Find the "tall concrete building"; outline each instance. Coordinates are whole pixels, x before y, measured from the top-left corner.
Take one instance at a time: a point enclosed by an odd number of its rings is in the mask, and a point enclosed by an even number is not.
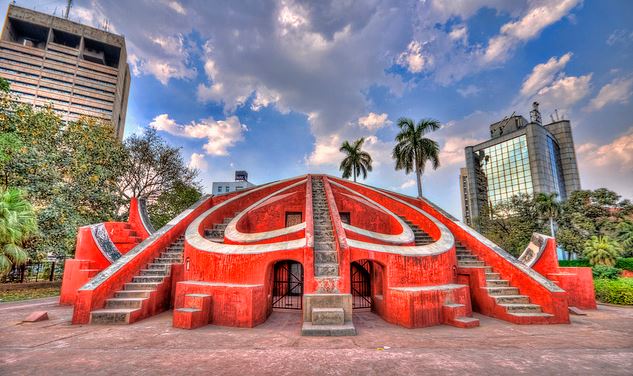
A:
[[[537,102],[534,102],[529,122],[522,116],[512,116],[489,126],[491,139],[482,143],[465,148],[466,168],[460,174],[460,184],[464,222],[470,225],[480,216],[485,208],[492,207],[519,194],[556,193],[562,201],[573,192],[581,188],[570,121],[559,119],[543,126]]]
[[[130,82],[130,72],[128,64],[124,37],[65,19],[23,8],[10,4],[0,38],[0,76],[10,82],[11,90],[21,102],[31,104],[39,108],[49,105],[66,121],[76,120],[81,116],[88,116],[111,122],[118,140],[123,138]]]
[[[248,181],[248,175],[247,171],[240,170],[235,172],[235,181],[229,182],[212,182],[212,194],[219,194],[233,192],[255,186],[256,185]]]

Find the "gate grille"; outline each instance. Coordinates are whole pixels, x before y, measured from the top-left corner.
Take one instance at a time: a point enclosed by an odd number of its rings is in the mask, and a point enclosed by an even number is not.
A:
[[[372,307],[371,287],[370,281],[371,275],[371,263],[367,260],[360,261],[351,263],[351,287],[353,299],[353,309],[370,308]]]
[[[300,263],[289,261],[283,261],[275,264],[274,269],[273,298],[273,308],[302,310],[303,280],[303,269]]]

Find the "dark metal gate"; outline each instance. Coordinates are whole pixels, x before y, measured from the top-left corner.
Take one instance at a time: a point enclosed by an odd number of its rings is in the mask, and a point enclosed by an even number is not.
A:
[[[282,261],[275,264],[274,269],[273,298],[272,306],[275,308],[291,309],[302,310],[303,280],[303,269],[300,263],[292,261]]]
[[[370,308],[372,307],[371,285],[370,281],[371,279],[371,263],[367,260],[363,260],[351,263],[351,287],[353,299],[353,309]]]

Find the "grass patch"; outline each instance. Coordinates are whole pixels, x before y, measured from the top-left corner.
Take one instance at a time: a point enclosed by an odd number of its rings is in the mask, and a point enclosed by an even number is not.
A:
[[[602,302],[613,304],[626,305],[633,305],[633,278],[620,278],[615,280],[603,279],[595,279],[594,283],[596,294],[596,299]]]
[[[48,287],[46,288],[37,288],[19,289],[8,291],[0,291],[0,301],[5,302],[10,302],[17,301],[40,298],[55,296],[60,295],[60,287]]]

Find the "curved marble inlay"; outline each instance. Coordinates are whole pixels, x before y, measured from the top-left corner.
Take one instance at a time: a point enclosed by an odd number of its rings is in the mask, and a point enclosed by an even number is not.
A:
[[[298,182],[273,193],[261,199],[245,209],[228,223],[223,235],[229,240],[242,243],[252,243],[277,237],[294,233],[305,229],[306,225],[305,221],[299,224],[284,228],[264,232],[252,233],[248,233],[240,232],[237,228],[237,224],[248,212],[293,195],[294,193],[283,194],[282,193],[306,183],[308,180],[303,180]]]
[[[357,200],[362,203],[368,203],[373,207],[381,211],[394,218],[400,225],[402,229],[402,232],[398,234],[387,234],[375,232],[347,224],[342,223],[343,228],[347,231],[349,231],[381,241],[396,244],[404,244],[414,242],[415,238],[412,230],[402,219],[386,208],[373,200],[338,183],[330,180],[330,184],[354,193],[359,198],[363,200]],[[346,194],[348,197],[352,198],[354,197]]]
[[[98,223],[100,224],[91,225],[90,227],[91,233],[97,247],[106,259],[113,263],[121,257],[121,253],[120,252],[112,241],[109,235],[104,223]]]
[[[363,184],[364,188],[368,189],[409,207],[426,217],[437,227],[440,232],[440,237],[434,243],[418,246],[407,246],[387,245],[371,243],[350,239],[346,239],[350,247],[379,252],[398,254],[404,256],[428,256],[441,254],[447,252],[453,247],[455,242],[454,237],[445,225],[419,208],[385,192]],[[332,183],[338,186],[342,186],[331,179],[327,179]],[[344,186],[347,190],[354,191]]]
[[[530,242],[518,259],[518,260],[531,267],[539,260],[544,250],[548,240],[548,236],[536,233],[533,233]]]
[[[150,235],[156,231],[151,222],[149,218],[148,212],[147,209],[147,202],[146,198],[139,198],[138,201],[138,209],[139,213],[138,213],[141,220],[142,224],[145,229]]]
[[[200,251],[224,254],[256,254],[297,249],[306,246],[306,237],[290,241],[262,244],[246,244],[248,245],[216,243],[204,238],[200,233],[200,228],[204,219],[222,207],[230,203],[241,199],[254,192],[285,182],[295,180],[295,178],[278,181],[257,187],[234,197],[219,204],[206,211],[196,218],[192,222],[187,228],[185,233],[186,241],[192,246]],[[304,179],[289,186],[290,187],[305,184],[307,180],[304,175]],[[285,190],[285,188],[268,196],[269,197]]]

